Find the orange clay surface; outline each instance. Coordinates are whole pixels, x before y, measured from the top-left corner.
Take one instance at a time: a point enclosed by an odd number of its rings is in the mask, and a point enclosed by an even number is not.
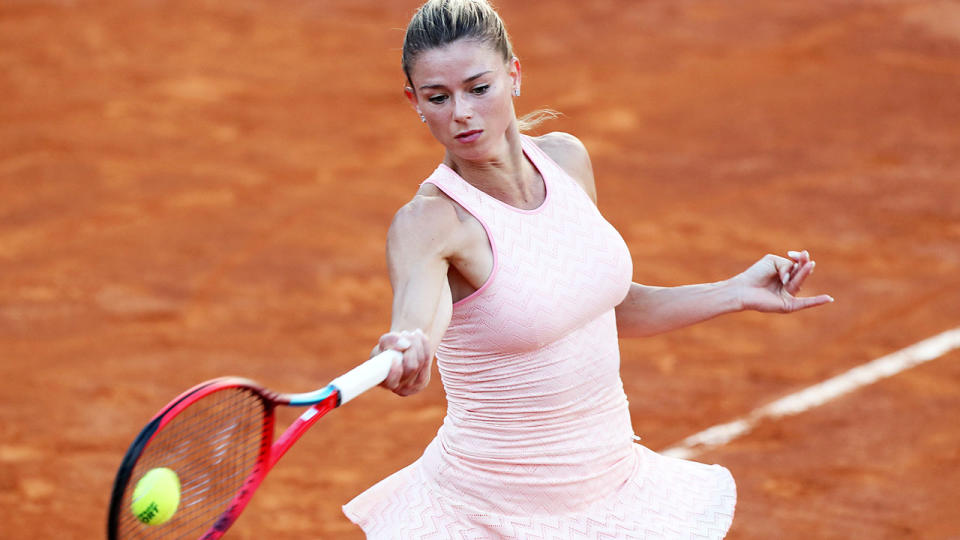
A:
[[[399,49],[414,2],[338,0],[136,1],[6,0],[0,6],[0,538],[102,538],[110,487],[122,454],[147,419],[173,396],[199,381],[229,373],[249,377],[281,391],[310,391],[362,360],[388,323],[391,293],[382,252],[388,222],[443,154],[403,99]],[[660,286],[719,280],[739,272],[765,253],[808,248],[819,263],[805,293],[832,293],[837,303],[791,316],[736,314],[663,336],[622,343],[622,371],[637,434],[654,450],[855,366],[960,324],[960,2],[914,0],[793,2],[700,0],[499,2],[525,69],[519,113],[550,106],[566,115],[544,127],[578,134],[592,153],[602,210],[631,246],[637,281]],[[739,484],[739,504],[731,538],[960,538],[960,352],[953,353],[792,418],[765,422],[745,437],[698,457],[730,467]],[[332,413],[301,440],[269,477],[228,538],[362,538],[338,508],[366,487],[417,458],[440,424],[446,406],[437,376],[425,392],[405,399],[379,389]]]

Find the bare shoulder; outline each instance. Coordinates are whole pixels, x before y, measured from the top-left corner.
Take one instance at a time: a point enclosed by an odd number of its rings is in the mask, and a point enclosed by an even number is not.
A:
[[[571,134],[563,132],[553,132],[533,138],[537,145],[572,177],[576,180],[595,203],[597,199],[595,182],[589,154],[585,146],[578,138]]]
[[[586,154],[586,149],[583,143],[574,135],[564,132],[556,131],[533,137],[538,146],[549,154],[551,151],[572,152]]]
[[[388,251],[408,253],[412,256],[426,256],[433,255],[445,257],[454,249],[462,223],[458,205],[432,184],[424,184],[413,198],[396,212],[389,229],[387,243]]]

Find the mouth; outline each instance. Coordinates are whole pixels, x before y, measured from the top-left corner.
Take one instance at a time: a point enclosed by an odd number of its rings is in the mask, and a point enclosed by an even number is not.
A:
[[[483,131],[478,129],[479,130],[471,130],[460,133],[455,136],[455,139],[463,143],[467,143],[475,141],[481,135]]]

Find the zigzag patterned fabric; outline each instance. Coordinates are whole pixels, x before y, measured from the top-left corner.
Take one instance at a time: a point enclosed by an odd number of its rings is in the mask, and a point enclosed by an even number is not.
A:
[[[495,260],[491,275],[479,290],[454,305],[452,320],[436,355],[449,409],[438,434],[417,461],[371,487],[344,506],[344,513],[372,539],[584,539],[723,538],[732,523],[736,501],[736,486],[727,468],[662,456],[634,442],[627,401],[619,373],[620,362],[614,307],[622,301],[631,285],[632,263],[624,240],[602,216],[582,188],[528,137],[522,136],[523,151],[542,176],[547,194],[542,206],[533,210],[519,210],[477,189],[443,164],[427,179],[477,219],[485,228]]]

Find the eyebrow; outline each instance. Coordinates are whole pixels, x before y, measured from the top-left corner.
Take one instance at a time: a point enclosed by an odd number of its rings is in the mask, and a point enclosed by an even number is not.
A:
[[[488,70],[474,75],[468,78],[463,81],[464,84],[474,81],[482,76],[492,72],[492,70]],[[431,85],[424,85],[418,88],[421,90],[428,89],[444,88],[444,85],[442,84],[435,84]]]

